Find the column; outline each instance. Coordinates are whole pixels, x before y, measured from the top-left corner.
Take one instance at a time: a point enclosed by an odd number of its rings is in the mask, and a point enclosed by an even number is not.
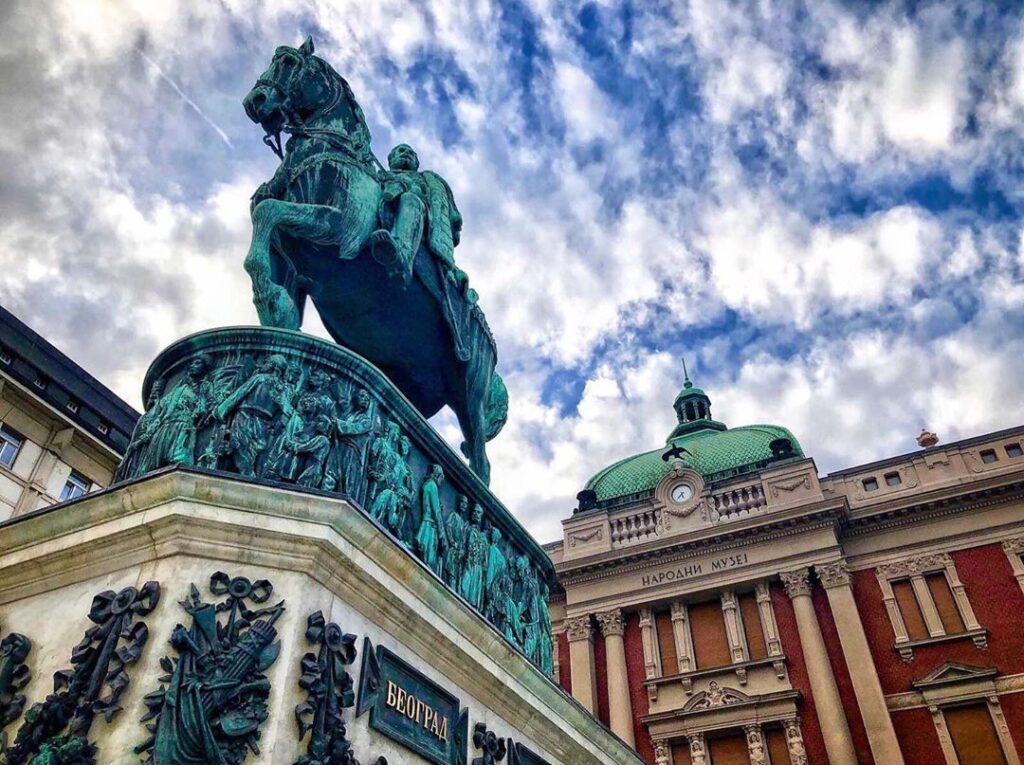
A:
[[[802,649],[830,765],[857,765],[857,758],[835,679],[812,601],[809,568],[780,573],[787,594],[792,602]]]
[[[703,733],[694,733],[689,736],[689,741],[691,760],[691,765],[707,765],[707,758],[704,735]]]
[[[593,642],[590,615],[566,618],[565,623],[569,644],[570,658],[570,673],[573,696],[589,711],[595,715],[597,711],[596,684]]]
[[[849,572],[844,561],[815,566],[816,571],[826,591],[847,666],[851,668],[850,677],[864,723],[872,752],[876,761],[901,765],[904,761],[898,742],[852,591]]]
[[[789,765],[808,765],[808,761],[800,724],[798,718],[795,717],[784,721],[784,727],[789,758]]]
[[[611,611],[596,614],[596,618],[605,642],[609,707],[609,721],[612,731],[631,747],[635,746],[632,712],[623,636],[625,623],[621,610],[616,609]]]
[[[750,765],[767,765],[767,754],[762,732],[760,725],[755,724],[745,726],[744,729],[746,735]]]

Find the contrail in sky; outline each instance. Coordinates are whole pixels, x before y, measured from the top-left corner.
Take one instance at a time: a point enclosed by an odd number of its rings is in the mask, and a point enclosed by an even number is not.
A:
[[[227,146],[233,150],[234,146],[226,133],[206,115],[194,101],[186,95],[178,85],[169,77],[164,72],[156,63],[140,49],[136,49],[140,56],[156,71],[159,76],[171,86],[174,90],[210,127],[214,129]]]

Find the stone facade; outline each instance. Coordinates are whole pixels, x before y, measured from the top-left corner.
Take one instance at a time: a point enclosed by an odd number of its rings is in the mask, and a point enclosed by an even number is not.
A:
[[[109,485],[139,414],[65,355],[0,306],[0,522]]]
[[[742,738],[749,763],[886,763],[966,765],[963,742],[977,734],[1008,763],[1017,764],[1024,749],[1024,490],[1024,428],[1014,428],[818,477],[813,460],[797,453],[708,481],[681,452],[667,454],[668,465],[652,489],[622,497],[581,497],[581,509],[564,522],[564,540],[548,547],[565,593],[552,607],[555,630],[573,660],[558,667],[562,684],[652,764],[677,765],[714,761]],[[594,630],[589,644],[571,640],[570,626],[593,618],[597,625],[624,623],[626,661],[620,661],[617,629]],[[604,470],[591,484],[608,481]]]

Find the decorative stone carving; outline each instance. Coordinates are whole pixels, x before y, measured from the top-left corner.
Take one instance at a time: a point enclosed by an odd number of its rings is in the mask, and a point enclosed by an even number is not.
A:
[[[759,725],[749,725],[744,728],[747,741],[749,755],[750,765],[767,765],[767,755],[764,741],[761,729]]]
[[[783,572],[779,574],[784,586],[787,596],[792,599],[799,596],[811,596],[811,589],[810,572],[808,568],[804,567],[796,570]]]
[[[126,481],[171,464],[236,473],[250,480],[282,483],[310,490],[337,493],[358,504],[405,548],[420,559],[540,666],[552,667],[552,640],[535,601],[555,580],[551,560],[508,512],[379,371],[342,348],[311,336],[262,328],[235,328],[204,332],[182,340],[165,350],[152,366],[146,384],[147,409],[117,476]],[[485,578],[490,549],[510,563],[509,577]],[[522,609],[509,621],[510,593]],[[473,507],[471,524],[465,508]]]
[[[670,765],[669,755],[669,746],[667,741],[663,739],[657,739],[653,741],[655,754],[655,765]]]
[[[804,743],[800,724],[798,718],[792,718],[784,721],[784,727],[790,762],[790,765],[808,765],[808,759]]]
[[[575,547],[579,544],[586,543],[592,541],[601,541],[603,534],[602,527],[598,526],[581,532],[574,532],[570,534],[570,546]]]
[[[1002,546],[1005,552],[1011,554],[1024,555],[1024,536],[1018,536],[1003,541]]]
[[[691,760],[691,765],[707,765],[707,758],[704,735],[703,733],[697,733],[689,735],[689,740]]]
[[[780,491],[791,493],[800,488],[810,489],[810,476],[805,474],[796,478],[788,480],[784,480],[775,482],[770,485],[771,492],[773,497],[778,497]]]
[[[603,636],[616,635],[620,636],[624,634],[625,626],[625,622],[623,614],[621,610],[617,609],[616,610],[597,613],[595,616],[600,630]]]
[[[481,756],[473,758],[472,765],[495,765],[505,758],[507,751],[507,747],[505,739],[499,737],[492,731],[487,729],[486,723],[478,722],[474,726],[474,731],[472,739],[474,748],[481,752]]]
[[[358,765],[347,736],[347,730],[342,711],[355,705],[353,681],[346,668],[356,659],[355,635],[344,633],[336,623],[327,623],[320,610],[307,617],[306,638],[317,647],[317,653],[306,653],[301,660],[302,670],[299,685],[307,694],[306,700],[295,707],[300,740],[310,734],[306,754],[296,760],[295,765]],[[373,765],[388,765],[385,757],[378,757]]]
[[[239,765],[251,751],[256,752],[260,726],[269,716],[270,680],[263,674],[276,660],[280,649],[274,624],[284,612],[284,601],[268,607],[253,609],[247,605],[267,603],[274,589],[267,580],[255,581],[218,572],[210,578],[210,592],[225,599],[215,604],[204,602],[197,587],[191,584],[188,598],[179,604],[192,619],[191,627],[176,626],[169,640],[178,653],[175,658],[164,657],[160,663],[166,674],[160,678],[161,687],[144,698],[149,712],[142,718],[153,735],[135,749],[152,765],[212,762]]]
[[[23,634],[11,632],[0,641],[0,754],[6,749],[6,734],[2,729],[19,718],[26,702],[26,697],[21,691],[30,681],[32,672],[25,662],[32,647],[31,641]]]
[[[878,566],[876,570],[878,575],[890,579],[916,575],[944,569],[952,564],[952,558],[947,553],[936,553],[906,559],[899,561]]]
[[[119,592],[105,591],[94,596],[88,617],[93,624],[70,655],[73,668],[54,673],[54,693],[29,709],[12,745],[5,753],[5,765],[23,765],[31,760],[38,765],[50,762],[69,762],[78,765],[93,765],[97,748],[87,740],[94,717],[99,713],[109,722],[120,710],[120,700],[129,683],[128,666],[137,661],[148,638],[148,628],[141,618],[149,614],[159,602],[160,591],[158,582],[149,581],[140,589],[128,586]]]
[[[453,251],[459,241],[462,220],[448,184],[437,174],[420,170],[417,154],[405,144],[393,148],[385,171],[373,155],[366,121],[348,83],[324,60],[314,56],[312,39],[297,48],[281,46],[245,100],[246,114],[266,131],[265,141],[282,160],[272,179],[256,189],[251,208],[253,235],[244,265],[252,280],[254,302],[262,325],[298,331],[305,301],[311,296],[331,336],[384,371],[426,419],[447,404],[457,414],[471,467],[485,484],[490,477],[485,445],[505,425],[509,394],[495,370],[496,345],[464,272],[454,264]],[[281,131],[292,134],[282,146]]]
[[[697,693],[690,699],[684,707],[685,712],[705,710],[749,701],[749,697],[742,692],[729,688],[724,688],[716,681],[712,680],[709,684],[708,690]]]
[[[591,640],[593,636],[590,615],[567,618],[564,623],[569,642],[574,642],[584,640]]]
[[[828,563],[815,565],[815,571],[823,586],[827,589],[844,586],[849,586],[851,581],[850,573],[845,561],[837,561]]]

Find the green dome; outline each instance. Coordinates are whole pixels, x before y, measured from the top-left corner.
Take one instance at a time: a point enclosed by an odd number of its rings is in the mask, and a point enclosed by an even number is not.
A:
[[[623,459],[601,470],[588,481],[585,488],[593,493],[592,497],[599,502],[652,491],[662,479],[672,471],[673,456],[666,460],[663,456],[674,447],[681,449],[676,456],[686,466],[701,474],[708,483],[759,469],[778,459],[804,456],[798,441],[788,429],[773,425],[752,425],[729,429],[722,423],[711,419],[709,399],[704,391],[694,387],[687,378],[687,384],[676,399],[675,407],[679,421],[664,447]],[[695,410],[684,404],[695,399],[702,401],[705,407]],[[784,444],[772,444],[780,439],[788,440],[790,447],[787,451]]]

